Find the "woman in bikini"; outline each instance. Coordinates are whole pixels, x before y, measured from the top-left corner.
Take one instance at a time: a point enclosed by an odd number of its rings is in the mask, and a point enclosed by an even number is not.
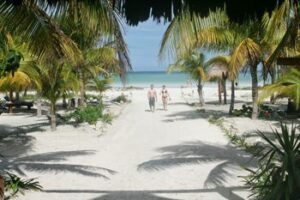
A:
[[[163,84],[161,93],[162,97],[163,109],[166,110],[167,110],[168,101],[170,98],[168,91],[168,89],[167,91],[165,84],[164,86]]]

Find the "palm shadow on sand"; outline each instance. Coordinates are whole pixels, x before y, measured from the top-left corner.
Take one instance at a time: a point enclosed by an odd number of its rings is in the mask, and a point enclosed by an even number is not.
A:
[[[97,177],[100,178],[109,179],[109,176],[114,174],[117,172],[112,170],[105,168],[97,166],[93,166],[78,164],[67,164],[62,162],[69,160],[67,159],[77,156],[87,156],[95,153],[96,152],[85,150],[80,151],[62,151],[45,153],[30,155],[26,155],[15,157],[5,157],[0,159],[1,162],[0,169],[1,170],[13,171],[21,175],[26,176],[26,172],[31,171],[42,173],[50,172],[61,173],[72,173],[79,174],[85,176]]]
[[[178,167],[186,165],[194,165],[206,163],[217,162],[221,162],[217,166],[212,169],[209,174],[204,183],[204,187],[223,187],[227,179],[234,176],[234,172],[242,167],[256,167],[256,161],[252,159],[252,156],[227,145],[223,146],[218,144],[210,144],[204,143],[200,141],[194,142],[187,142],[177,145],[170,146],[159,148],[157,151],[161,153],[161,155],[154,159],[142,163],[138,165],[138,170],[153,172],[163,170],[174,167]]]

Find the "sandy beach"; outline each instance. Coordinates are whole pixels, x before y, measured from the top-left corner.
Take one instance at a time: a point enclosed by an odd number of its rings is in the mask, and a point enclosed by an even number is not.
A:
[[[37,179],[43,187],[44,192],[29,192],[24,196],[20,196],[19,199],[30,200],[50,199],[55,200],[163,200],[175,200],[226,199],[235,200],[246,199],[249,194],[240,177],[248,174],[241,167],[255,167],[254,163],[249,161],[252,156],[233,147],[220,128],[207,122],[209,117],[212,113],[222,114],[226,117],[229,105],[217,105],[217,92],[215,88],[205,88],[205,99],[208,103],[205,107],[205,112],[199,112],[198,108],[187,104],[197,102],[196,89],[184,89],[184,97],[180,88],[171,88],[170,93],[172,98],[168,111],[163,111],[160,98],[155,113],[149,112],[146,97],[146,90],[108,91],[105,96],[111,96],[123,93],[131,98],[131,103],[117,106],[118,117],[102,132],[94,127],[83,125],[76,128],[70,125],[59,125],[57,131],[51,133],[46,116],[39,118],[32,113],[26,114],[21,113],[0,115],[1,133],[4,138],[4,143],[0,145],[1,154],[7,159],[1,165],[23,176]],[[243,127],[242,131],[251,131],[260,127],[271,127],[265,122],[258,123],[244,118],[231,118],[237,127]],[[239,106],[251,99],[251,94],[249,90],[239,90],[236,94]]]

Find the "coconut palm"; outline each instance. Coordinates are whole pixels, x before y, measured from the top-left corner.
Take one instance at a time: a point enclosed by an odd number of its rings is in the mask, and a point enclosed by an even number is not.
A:
[[[260,40],[262,37],[261,27],[257,21],[250,21],[242,25],[230,23],[225,12],[221,10],[218,10],[214,12],[210,12],[209,16],[203,17],[188,13],[187,14],[183,14],[175,18],[165,33],[161,48],[160,54],[165,55],[168,53],[175,57],[176,57],[187,52],[192,48],[199,48],[218,51],[222,50],[224,52],[229,51],[231,56],[229,67],[229,76],[231,80],[235,80],[241,70],[249,69],[252,77],[252,92],[253,110],[252,118],[257,118],[258,110],[257,102],[258,94],[257,65],[262,61],[262,51],[260,45]]]
[[[206,71],[204,63],[204,54],[201,53],[195,50],[190,55],[189,53],[184,55],[173,64],[169,66],[168,71],[169,72],[173,72],[175,71],[180,72],[184,72],[190,75],[190,76],[193,80],[197,81],[197,89],[199,97],[199,102],[201,107],[205,104],[203,94],[203,82],[206,78],[205,71]]]

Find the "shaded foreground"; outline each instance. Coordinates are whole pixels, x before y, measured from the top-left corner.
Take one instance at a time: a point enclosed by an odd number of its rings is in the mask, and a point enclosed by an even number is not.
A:
[[[133,95],[133,102],[126,107],[120,117],[114,121],[113,125],[103,137],[83,129],[65,129],[60,126],[57,133],[42,132],[38,129],[23,135],[24,141],[11,140],[7,143],[24,142],[25,147],[19,151],[12,153],[13,149],[8,150],[4,155],[9,155],[6,166],[28,177],[36,177],[44,188],[44,192],[40,193],[31,192],[20,198],[33,200],[46,199],[70,199],[119,200],[123,199],[134,200],[166,200],[185,199],[189,200],[208,199],[247,199],[248,191],[243,186],[242,180],[237,176],[246,175],[240,166],[249,167],[254,166],[249,155],[236,149],[231,146],[218,128],[208,123],[205,116],[201,116],[194,108],[187,106],[181,98],[173,98],[168,112],[160,110],[160,103],[156,113],[147,112],[148,108],[143,95],[145,91],[136,91]]]

